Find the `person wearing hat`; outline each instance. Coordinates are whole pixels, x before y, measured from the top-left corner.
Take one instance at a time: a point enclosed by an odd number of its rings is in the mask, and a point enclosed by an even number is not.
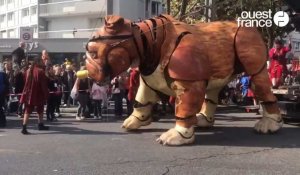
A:
[[[272,84],[273,88],[277,88],[281,85],[283,81],[282,79],[284,78],[283,76],[286,72],[287,70],[287,66],[286,68],[287,61],[286,56],[287,52],[291,51],[292,46],[291,45],[291,40],[289,40],[289,44],[288,47],[285,47],[280,39],[276,39],[274,43],[274,48],[270,49],[269,53],[270,61],[270,67],[269,71]]]

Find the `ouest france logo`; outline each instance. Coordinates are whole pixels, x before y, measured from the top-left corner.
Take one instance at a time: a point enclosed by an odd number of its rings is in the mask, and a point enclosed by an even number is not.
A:
[[[253,12],[247,11],[243,11],[240,16],[240,17],[237,18],[238,26],[245,27],[270,27],[274,24],[273,23],[279,27],[283,27],[287,25],[289,21],[289,16],[286,12],[282,11],[279,11],[274,14],[274,16],[272,16],[272,12],[270,9],[267,11],[251,11]]]

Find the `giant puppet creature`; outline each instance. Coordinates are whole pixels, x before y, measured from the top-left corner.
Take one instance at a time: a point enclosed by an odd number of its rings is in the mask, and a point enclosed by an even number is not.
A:
[[[217,106],[219,90],[239,73],[244,72],[252,76],[252,87],[257,98],[262,102],[263,116],[255,125],[255,130],[260,133],[273,133],[279,130],[283,124],[276,98],[271,91],[271,86],[266,67],[267,51],[259,32],[254,28],[240,27],[234,22],[223,22],[201,23],[194,25],[189,25],[175,20],[166,14],[137,23],[133,23],[119,16],[106,16],[105,25],[95,32],[87,44],[86,63],[89,77],[99,82],[107,81],[131,67],[139,67],[140,73],[140,85],[135,100],[134,111],[124,122],[122,127],[128,130],[134,130],[152,123],[151,112],[153,106],[160,98],[162,94],[176,97],[175,117],[176,121],[175,127],[162,134],[156,141],[164,145],[181,145],[193,143],[195,139],[194,126],[207,127],[214,126],[214,114]]]

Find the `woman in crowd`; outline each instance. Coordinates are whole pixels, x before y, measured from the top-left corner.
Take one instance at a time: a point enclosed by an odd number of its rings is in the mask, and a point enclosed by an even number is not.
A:
[[[48,84],[47,78],[45,74],[45,72],[42,67],[44,67],[43,64],[39,58],[35,58],[33,63],[30,67],[26,72],[26,76],[24,89],[21,97],[20,102],[25,104],[25,109],[23,123],[23,127],[21,133],[25,135],[30,134],[27,130],[27,125],[29,118],[30,115],[35,107],[38,115],[38,130],[48,130],[49,128],[50,127],[44,125],[43,122],[43,116],[44,104],[46,103],[48,96],[48,89],[47,82]]]
[[[54,65],[54,68],[53,66],[56,81],[57,91],[55,107],[55,117],[59,117],[61,116],[60,113],[60,107],[62,98],[62,94],[63,88],[62,90],[63,85],[62,80],[61,69],[60,65]]]
[[[21,65],[21,70],[16,74],[15,79],[15,93],[18,94],[18,100],[20,100],[21,95],[20,95],[23,91],[25,83],[25,74],[27,69],[27,65],[25,64],[26,65]],[[23,116],[23,107],[24,105],[20,103],[18,105],[17,114],[19,118],[22,118]]]
[[[47,116],[47,121],[57,121],[57,119],[55,115],[54,116],[55,109],[57,105],[57,99],[60,94],[60,92],[58,86],[58,80],[55,75],[53,68],[54,67],[49,67],[48,74],[48,88],[50,92],[48,97],[47,104],[46,114]]]
[[[78,92],[77,101],[78,99],[79,104],[76,117],[76,120],[84,120],[85,118],[85,114],[84,116],[87,107],[88,99],[89,101],[90,84],[89,85],[90,81],[88,78],[83,78],[85,79],[77,79],[75,84],[73,85],[77,87],[76,88]],[[82,66],[80,70],[85,70],[85,66]]]

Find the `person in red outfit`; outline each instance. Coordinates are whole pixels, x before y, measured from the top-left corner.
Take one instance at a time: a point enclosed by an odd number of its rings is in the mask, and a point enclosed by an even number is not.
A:
[[[129,85],[128,100],[132,102],[134,102],[135,98],[139,85],[139,76],[140,74],[138,68],[132,68],[130,72]]]
[[[289,39],[289,43],[288,47],[284,47],[282,43],[282,41],[277,39],[274,44],[275,46],[274,48],[270,49],[269,53],[270,61],[270,68],[269,70],[270,76],[272,83],[273,88],[278,88],[276,87],[280,86],[283,81],[282,80],[283,73],[286,73],[287,69],[286,65],[287,63],[286,55],[291,49],[291,42]]]
[[[29,118],[30,115],[35,107],[38,114],[38,130],[48,130],[49,128],[48,126],[44,126],[43,121],[43,115],[44,105],[46,102],[48,98],[48,83],[47,78],[45,74],[45,72],[42,67],[44,67],[41,59],[35,57],[34,61],[30,67],[26,72],[25,84],[22,95],[20,101],[20,102],[25,104],[25,109],[23,123],[23,127],[21,133],[25,135],[30,134],[27,130],[27,125]]]

